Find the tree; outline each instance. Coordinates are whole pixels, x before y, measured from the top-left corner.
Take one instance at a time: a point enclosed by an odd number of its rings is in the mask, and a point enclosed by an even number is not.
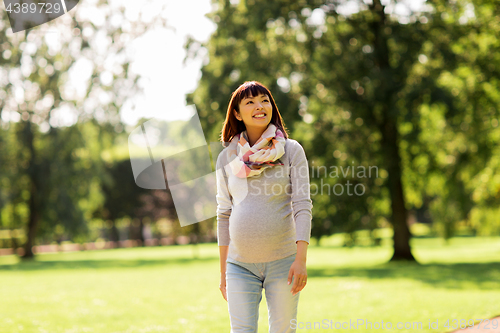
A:
[[[341,14],[342,1],[265,2],[256,0],[241,1],[237,4],[222,0],[214,2],[215,11],[209,15],[219,28],[205,45],[191,39],[186,45],[189,58],[196,57],[204,47],[209,53],[198,89],[187,97],[188,103],[195,103],[209,140],[217,140],[224,118],[230,92],[245,80],[258,80],[269,86],[284,118],[294,137],[303,143],[310,161],[316,165],[343,167],[354,165],[377,166],[379,172],[374,179],[367,177],[356,179],[357,184],[365,184],[366,192],[362,196],[334,195],[320,195],[314,199],[313,220],[313,235],[319,237],[340,229],[350,232],[361,227],[373,228],[385,217],[393,226],[394,253],[391,260],[415,260],[410,249],[410,233],[407,223],[407,210],[413,206],[418,208],[427,197],[434,195],[443,196],[444,192],[428,184],[433,178],[448,179],[448,199],[438,205],[443,208],[452,199],[462,211],[455,218],[467,213],[471,206],[467,199],[470,189],[463,175],[465,169],[478,171],[491,156],[491,139],[488,148],[484,145],[479,161],[472,162],[464,155],[459,156],[459,162],[444,170],[439,162],[443,149],[435,130],[424,125],[437,119],[446,123],[448,146],[458,146],[462,139],[466,152],[479,142],[485,141],[485,136],[476,130],[463,134],[456,129],[464,123],[471,128],[473,123],[483,126],[484,118],[497,113],[482,89],[473,89],[472,103],[483,103],[476,112],[469,113],[470,107],[457,99],[454,82],[443,80],[443,75],[460,67],[473,67],[475,62],[462,51],[464,41],[451,43],[467,35],[478,41],[477,30],[487,27],[486,18],[494,15],[477,10],[478,21],[464,23],[461,17],[468,5],[463,1],[451,4],[440,1],[429,2],[434,10],[411,14],[405,22],[400,18],[386,14],[386,7],[377,0],[368,5],[358,0],[359,11],[350,15]],[[325,180],[330,185],[347,185],[353,175]],[[475,8],[493,8],[493,1],[473,1]],[[486,29],[484,38],[491,38],[498,26]],[[412,170],[423,159],[430,161],[428,165]],[[485,58],[497,64],[491,52]],[[311,183],[319,184],[320,180],[312,178]],[[459,177],[463,181],[452,184]]]
[[[135,181],[131,166],[131,161],[128,159],[119,161],[113,161],[106,163],[102,187],[104,198],[102,205],[94,211],[93,217],[107,221],[111,221],[111,228],[110,239],[115,242],[119,241],[118,230],[116,226],[116,220],[126,217],[131,218],[138,218],[140,222],[140,233],[139,238],[144,246],[144,237],[142,233],[144,219],[146,218],[152,221],[156,221],[161,218],[166,218],[173,220],[176,218],[175,209],[171,196],[168,190],[150,190],[138,187]]]
[[[58,222],[53,215],[51,219],[42,219],[42,210],[46,203],[52,205],[63,204],[69,224],[75,225],[85,223],[85,216],[93,207],[83,207],[96,188],[95,178],[77,172],[80,168],[98,170],[100,159],[95,143],[86,141],[84,146],[71,146],[78,151],[62,148],[66,143],[61,138],[75,132],[55,129],[68,124],[61,123],[62,115],[74,115],[69,125],[86,122],[95,119],[101,127],[96,136],[103,147],[112,142],[115,135],[123,129],[118,112],[129,96],[141,88],[136,75],[129,70],[130,56],[127,47],[130,41],[142,35],[149,26],[165,25],[160,15],[152,20],[140,20],[142,14],[137,15],[137,20],[127,17],[123,8],[113,8],[105,1],[99,1],[96,9],[84,3],[65,15],[40,27],[49,27],[58,31],[61,35],[46,33],[37,28],[12,34],[6,12],[0,12],[0,43],[3,51],[0,66],[2,77],[9,79],[0,81],[0,113],[3,119],[11,119],[6,123],[2,120],[2,129],[13,127],[18,134],[19,156],[13,162],[19,170],[19,179],[24,179],[23,190],[29,190],[28,206],[27,227],[27,240],[24,246],[24,259],[33,257],[32,248],[42,223],[48,223],[47,228],[52,230]],[[67,171],[80,186],[64,188],[57,196],[46,180],[57,178],[55,168],[60,168],[59,172]],[[62,164],[58,165],[42,154],[51,150]],[[92,14],[91,10],[98,10],[99,15]],[[22,204],[14,200],[11,204]],[[74,80],[81,81],[80,87]]]

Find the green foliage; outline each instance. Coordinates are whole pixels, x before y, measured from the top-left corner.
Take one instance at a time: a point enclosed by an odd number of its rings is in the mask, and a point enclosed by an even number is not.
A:
[[[269,86],[292,137],[303,144],[311,166],[346,167],[354,165],[377,166],[380,176],[371,178],[335,177],[310,177],[314,186],[361,184],[367,190],[363,196],[320,194],[313,196],[313,235],[319,237],[340,231],[349,233],[360,228],[372,229],[382,220],[393,221],[394,208],[390,201],[402,200],[406,209],[429,208],[438,232],[446,238],[452,237],[455,223],[464,223],[471,227],[471,210],[477,206],[498,207],[500,195],[500,152],[498,144],[500,137],[500,84],[500,59],[494,50],[499,47],[500,17],[495,1],[433,1],[425,3],[434,10],[412,14],[408,23],[400,23],[396,17],[382,14],[383,6],[377,0],[372,7],[361,4],[360,12],[347,16],[336,13],[337,2],[326,3],[315,1],[287,2],[240,1],[237,6],[221,0],[213,2],[214,10],[209,16],[219,27],[205,45],[191,39],[186,45],[189,57],[194,57],[204,47],[208,52],[198,89],[187,97],[187,102],[196,104],[208,140],[215,141],[220,134],[231,92],[245,80],[258,80]],[[398,199],[397,180],[402,182],[403,195]],[[475,18],[466,14],[472,3]]]
[[[115,138],[123,129],[118,111],[128,98],[140,89],[137,75],[129,70],[130,55],[125,51],[129,41],[142,35],[148,25],[165,24],[159,16],[148,22],[124,20],[123,25],[116,26],[115,22],[125,15],[123,6],[110,11],[108,1],[102,0],[95,4],[102,13],[102,24],[87,17],[71,18],[75,10],[60,18],[44,24],[43,28],[56,29],[59,33],[54,40],[48,34],[42,38],[43,32],[39,27],[13,34],[6,12],[0,11],[0,155],[0,182],[2,186],[0,192],[0,226],[10,228],[22,228],[27,230],[25,248],[26,257],[32,257],[31,247],[36,243],[73,237],[85,238],[89,232],[87,225],[93,212],[102,202],[101,186],[103,171],[101,152],[112,145]],[[61,123],[62,114],[73,114],[72,124]],[[79,83],[74,79],[82,81],[83,90],[75,88]],[[94,5],[81,3],[78,8],[86,10],[82,7]],[[90,71],[78,69],[81,64]],[[84,75],[73,75],[75,70]]]

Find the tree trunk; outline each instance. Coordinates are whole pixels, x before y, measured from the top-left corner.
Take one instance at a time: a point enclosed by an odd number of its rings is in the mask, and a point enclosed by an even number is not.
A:
[[[120,240],[118,228],[116,226],[115,220],[112,220],[112,228],[111,226],[109,237],[110,241],[111,241],[115,242],[116,246],[115,244],[116,247],[120,247],[120,243],[119,242]]]
[[[29,149],[30,153],[28,168],[28,176],[30,180],[29,218],[28,221],[27,240],[24,246],[24,253],[20,258],[26,259],[33,258],[34,254],[32,250],[35,241],[37,228],[39,220],[38,201],[37,199],[38,195],[38,172],[36,166],[36,156],[34,146],[34,137],[30,119],[27,119],[25,126],[25,135],[27,148]]]
[[[144,227],[143,217],[140,217],[140,223],[138,233],[139,240],[141,244],[140,245],[140,246],[145,247]]]
[[[13,249],[15,254],[17,249],[18,248],[18,244],[15,235],[14,237],[12,230],[11,232],[11,246]]]
[[[198,259],[199,257],[199,248],[198,244],[201,237],[200,223],[195,223],[195,225],[193,227],[193,233],[194,237],[192,237],[193,253],[193,257],[194,259]]]
[[[380,19],[373,22],[372,25],[374,31],[375,41],[374,49],[375,53],[375,60],[380,70],[379,72],[382,77],[379,88],[380,100],[382,114],[378,125],[382,135],[382,149],[388,173],[388,184],[391,201],[391,222],[393,226],[394,234],[393,233],[394,253],[390,261],[399,260],[409,260],[416,261],[411,252],[409,241],[411,236],[407,223],[407,211],[405,205],[404,193],[401,178],[402,174],[401,165],[401,158],[399,152],[399,138],[397,124],[398,114],[392,101],[393,95],[397,94],[400,85],[395,76],[389,62],[389,50],[387,42],[386,21],[386,16],[384,12],[384,6],[382,6],[380,0],[374,0],[370,8]]]
[[[387,153],[386,158],[388,165],[388,182],[391,201],[391,220],[394,232],[393,236],[394,248],[394,253],[390,261],[401,260],[408,260],[415,261],[409,244],[411,236],[407,222],[407,211],[405,206],[405,202],[401,178],[402,174],[401,169],[401,160],[399,152],[397,129],[393,122],[389,122],[386,127],[386,131],[383,135],[384,149]]]

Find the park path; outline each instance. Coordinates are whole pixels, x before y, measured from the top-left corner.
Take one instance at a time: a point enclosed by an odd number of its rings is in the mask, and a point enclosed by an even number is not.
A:
[[[449,333],[500,333],[500,316],[494,318],[492,318],[489,323],[484,321],[481,325],[477,326],[472,327],[474,328],[460,329]],[[496,328],[493,328],[493,324],[496,319]]]

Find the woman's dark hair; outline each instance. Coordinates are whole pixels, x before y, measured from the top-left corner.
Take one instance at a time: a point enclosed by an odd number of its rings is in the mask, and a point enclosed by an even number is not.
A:
[[[234,136],[246,130],[246,126],[243,122],[236,119],[233,110],[239,111],[239,104],[244,98],[251,97],[255,97],[261,94],[267,95],[269,98],[273,109],[272,114],[271,123],[283,132],[284,138],[289,138],[282,118],[271,93],[268,88],[258,81],[246,81],[235,90],[232,94],[230,102],[227,109],[226,118],[223,127],[220,140],[224,146],[227,146]]]

